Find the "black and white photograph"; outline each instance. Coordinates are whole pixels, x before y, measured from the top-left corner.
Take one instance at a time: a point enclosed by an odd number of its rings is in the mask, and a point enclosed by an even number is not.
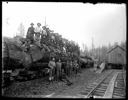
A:
[[[126,40],[127,42],[126,33],[126,3],[100,3],[92,4],[94,3],[72,2],[9,2],[3,1],[2,4],[2,71],[2,76],[1,89],[3,97],[16,98],[83,98],[85,99],[90,98],[97,98],[122,99],[126,98],[126,68],[127,64],[126,60]]]

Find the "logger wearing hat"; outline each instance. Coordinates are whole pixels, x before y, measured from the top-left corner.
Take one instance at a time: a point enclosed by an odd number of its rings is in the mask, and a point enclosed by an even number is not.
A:
[[[33,26],[35,24],[33,23],[29,24]]]
[[[35,42],[38,43],[36,44],[40,46],[40,42],[42,30],[40,26],[42,25],[39,23],[37,23],[37,26],[34,31],[35,33]]]
[[[34,26],[33,28],[34,24],[33,23],[29,24],[31,25],[28,29],[26,38],[30,40],[31,42],[32,44],[34,40],[34,32],[35,34],[34,30]]]
[[[47,36],[46,27],[44,25],[42,28],[41,41],[41,43],[45,43],[46,39],[47,41]]]
[[[56,66],[55,59],[56,58],[52,58],[49,62],[48,67],[49,65],[50,70],[49,75],[49,81],[53,81],[55,71],[54,73],[54,71]]]
[[[43,28],[42,33],[45,35],[47,35],[46,28],[46,26],[41,27]]]
[[[62,64],[60,58],[56,63],[56,72],[57,76],[56,74],[56,79],[58,82],[61,76],[61,70]]]
[[[76,76],[78,72],[79,66],[76,59],[75,61],[74,59],[74,64],[73,62],[74,66],[75,76]]]

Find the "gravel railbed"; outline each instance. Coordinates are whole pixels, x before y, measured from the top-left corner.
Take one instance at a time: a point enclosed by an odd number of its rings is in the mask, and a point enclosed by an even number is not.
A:
[[[105,74],[107,74],[108,71],[104,71],[104,72],[100,74],[93,72],[93,70],[91,69],[83,69],[81,73],[78,73],[76,77],[74,76],[73,76],[69,78],[73,83],[73,85],[69,86],[64,83],[65,82],[59,81],[61,82],[54,81],[53,83],[49,84],[48,85],[48,80],[47,82],[46,78],[41,78],[28,81],[22,82],[16,82],[12,84],[12,85],[7,88],[6,89],[4,93],[5,93],[4,96],[15,97],[42,97],[46,95],[48,95],[54,93],[56,94],[52,97],[59,95],[75,95],[77,94],[84,89],[87,85],[88,84],[94,81],[102,75]]]

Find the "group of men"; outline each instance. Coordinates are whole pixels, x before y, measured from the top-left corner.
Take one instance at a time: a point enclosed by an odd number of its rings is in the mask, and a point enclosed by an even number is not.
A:
[[[48,67],[49,65],[49,82],[53,82],[51,81],[55,80],[59,81],[60,80],[66,79],[67,83],[70,84],[71,84],[71,83],[68,78],[69,77],[73,74],[72,72],[74,71],[76,76],[77,73],[79,68],[79,63],[78,65],[77,60],[71,61],[73,60],[67,60],[66,66],[63,68],[62,67],[62,63],[60,59],[57,60],[57,62],[55,62],[55,58],[52,58],[49,62]],[[43,45],[42,41],[46,39],[44,38],[48,39],[46,38],[48,35],[48,34],[46,30],[46,28],[44,25],[41,29],[41,24],[39,23],[38,22],[36,27],[34,27],[34,23],[29,24],[31,25],[28,29],[26,37],[28,41],[29,39],[30,44],[29,42],[28,45],[34,43],[38,45],[40,48],[42,43]],[[54,37],[51,37],[51,39],[54,39]]]
[[[44,25],[41,29],[41,24],[39,23],[37,23],[37,27],[34,28],[34,23],[29,24],[31,25],[28,29],[26,38],[30,40],[30,41],[32,44],[35,40],[35,42],[38,46],[42,46],[41,45],[40,43],[42,38],[46,36],[47,36],[46,28]]]
[[[48,66],[50,68],[49,71],[49,82],[53,82],[53,80],[60,81],[62,80],[63,82],[65,80],[66,81],[68,85],[72,84],[69,80],[68,76],[69,77],[73,75],[73,71],[76,72],[74,74],[77,75],[77,73],[80,68],[79,63],[78,65],[77,60],[73,60],[75,61],[73,63],[72,60],[67,60],[67,62],[63,68],[62,67],[62,63],[60,59],[59,58],[56,62],[55,59],[54,57],[49,61]]]

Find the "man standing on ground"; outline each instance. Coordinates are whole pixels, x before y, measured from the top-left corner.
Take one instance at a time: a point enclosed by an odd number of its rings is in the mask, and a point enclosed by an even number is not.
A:
[[[61,68],[62,64],[60,58],[56,63],[56,67],[57,71],[56,69],[57,74],[56,72],[57,76],[57,80],[58,82],[61,76]]]
[[[49,78],[50,83],[52,81],[53,81],[55,73],[55,69],[56,65],[55,62],[55,58],[52,58],[49,62],[48,66],[50,67]]]
[[[72,76],[73,66],[72,60],[70,60],[70,76]]]
[[[77,60],[74,61],[74,65],[75,77],[77,75],[79,66],[77,62]]]
[[[69,60],[67,60],[66,69],[66,73],[69,77],[69,70],[70,64]]]

